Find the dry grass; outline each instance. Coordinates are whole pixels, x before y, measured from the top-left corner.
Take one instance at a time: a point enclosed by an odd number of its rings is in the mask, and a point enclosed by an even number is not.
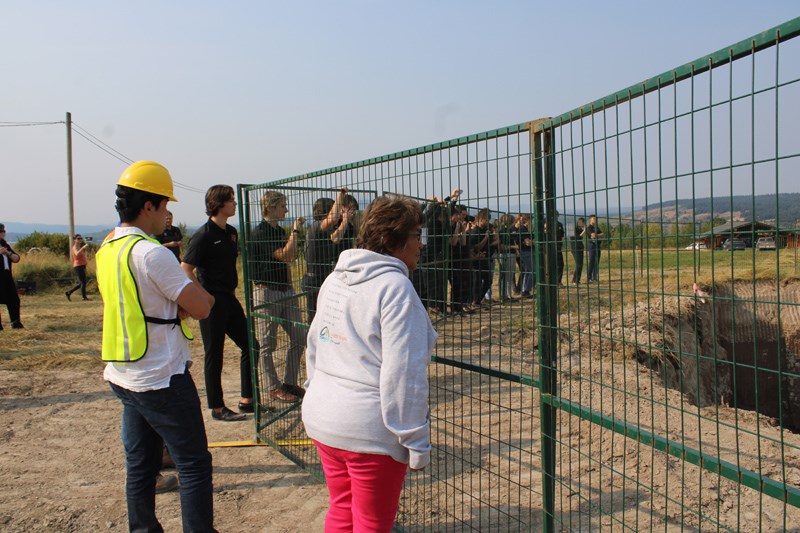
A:
[[[98,294],[90,294],[91,301],[80,301],[80,296],[76,294],[78,301],[68,302],[61,291],[56,294],[41,293],[31,296],[21,296],[21,317],[26,329],[16,330],[8,328],[7,314],[3,316],[6,327],[0,334],[0,369],[23,371],[66,368],[77,369],[102,368],[100,356],[102,329],[102,302]]]

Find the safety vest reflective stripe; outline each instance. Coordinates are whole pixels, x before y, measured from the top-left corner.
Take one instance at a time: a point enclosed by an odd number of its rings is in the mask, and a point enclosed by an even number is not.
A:
[[[117,296],[121,330],[121,335],[123,347],[123,361],[131,361],[131,350],[128,326],[124,317],[128,316],[126,311],[124,286],[126,285],[123,275],[123,258],[127,267],[125,270],[130,274],[128,260],[129,254],[132,248],[142,238],[134,236],[123,243],[117,256],[116,261],[117,283],[118,292]],[[141,354],[137,356],[135,360],[141,358],[146,351],[147,343],[146,324],[144,330],[145,342],[145,347]],[[136,302],[138,303],[138,291],[136,291]],[[103,359],[108,360],[105,353],[103,353]]]

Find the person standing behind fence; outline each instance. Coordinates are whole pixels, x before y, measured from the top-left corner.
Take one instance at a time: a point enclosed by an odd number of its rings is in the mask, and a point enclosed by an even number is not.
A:
[[[169,211],[167,211],[166,224],[164,231],[160,234],[156,236],[156,239],[173,253],[179,262],[181,261],[180,253],[183,242],[183,237],[180,228],[172,225],[173,221],[173,214]]]
[[[575,264],[575,269],[573,273],[572,281],[575,285],[580,284],[582,274],[584,259],[584,250],[585,224],[585,220],[583,217],[579,217],[576,224],[572,241],[572,252]]]
[[[0,303],[6,304],[13,329],[23,329],[24,327],[20,320],[20,300],[12,273],[12,264],[20,262],[20,256],[11,247],[5,239],[6,232],[4,224],[0,224]],[[0,322],[0,331],[3,329],[1,320]]]
[[[520,256],[522,264],[521,282],[522,294],[522,298],[534,298],[532,293],[535,283],[534,260],[533,256],[534,248],[534,238],[530,226],[531,216],[527,214],[519,214],[515,224],[516,230],[517,244],[520,250]]]
[[[125,454],[127,511],[130,531],[163,531],[155,513],[157,478],[161,467],[164,444],[168,446],[180,476],[181,514],[184,531],[213,532],[212,458],[210,454],[197,390],[189,370],[192,362],[188,342],[192,335],[181,321],[189,315],[202,320],[208,315],[215,299],[196,282],[189,279],[169,252],[149,235],[161,233],[164,226],[167,201],[174,200],[172,180],[166,168],[152,161],[139,161],[128,167],[117,182],[115,206],[121,223],[104,242],[96,256],[98,286],[104,301],[102,358],[105,363],[104,378],[122,403],[122,438]]]
[[[431,451],[427,369],[437,337],[427,313],[409,280],[409,272],[416,268],[421,249],[420,232],[423,218],[420,206],[408,198],[384,196],[375,200],[365,211],[355,249],[343,252],[333,274],[326,279],[320,291],[318,312],[309,330],[306,363],[308,374],[302,416],[306,431],[319,452],[330,496],[330,505],[325,522],[325,532],[389,532],[393,528],[403,484],[408,468],[421,471],[429,464]]]
[[[306,343],[306,330],[301,325],[302,318],[292,283],[290,264],[296,258],[300,231],[306,220],[302,217],[295,218],[288,239],[285,231],[279,224],[285,217],[288,211],[287,197],[282,193],[277,191],[268,191],[263,194],[261,207],[263,220],[251,233],[250,248],[253,252],[254,262],[252,275],[255,286],[253,294],[253,305],[262,308],[260,312],[269,316],[270,320],[261,322],[257,329],[260,347],[260,359],[270,396],[278,401],[290,403],[298,401],[305,392],[297,383],[301,359]],[[277,347],[278,327],[279,323],[289,337],[289,346],[287,350],[283,380],[278,379],[273,355]]]
[[[466,207],[461,204],[454,206],[451,217],[451,235],[449,240],[450,250],[450,272],[451,294],[450,299],[451,313],[470,313],[474,311],[469,304],[470,296],[470,278],[471,272],[469,263],[471,262],[469,247],[467,241],[467,233],[469,226]]]
[[[66,300],[71,300],[71,294],[80,289],[84,301],[89,300],[86,291],[87,282],[86,269],[88,261],[86,251],[88,244],[81,235],[75,235],[71,251],[73,259],[73,268],[79,282],[73,287],[65,292]]]
[[[555,210],[556,224],[556,245],[557,273],[559,286],[563,286],[563,274],[565,266],[563,251],[563,244],[565,236],[565,230],[563,225],[559,219],[559,212]]]
[[[227,185],[214,185],[206,191],[205,202],[208,221],[195,232],[188,245],[181,267],[190,279],[197,280],[215,299],[215,304],[208,317],[199,322],[205,355],[204,373],[208,406],[212,411],[212,419],[224,421],[239,421],[245,418],[244,414],[234,412],[225,406],[222,385],[223,352],[226,334],[240,348],[240,384],[241,396],[238,406],[240,412],[253,412],[253,392],[247,323],[243,309],[234,292],[238,284],[237,260],[238,252],[238,231],[226,221],[235,214],[237,205],[233,188]]]
[[[358,205],[354,197],[346,194],[347,189],[343,188],[338,194],[335,201],[329,198],[320,198],[314,202],[313,213],[314,221],[307,232],[305,246],[306,271],[301,282],[301,290],[306,293],[307,309],[307,322],[311,323],[315,314],[318,291],[326,277],[332,272],[341,249],[350,247],[355,236],[355,230],[353,222]]]
[[[587,282],[597,282],[599,279],[598,273],[601,251],[601,240],[604,236],[604,232],[600,231],[595,214],[589,215],[589,224],[586,229],[586,233],[588,236],[588,259]]]
[[[461,193],[461,189],[455,188],[448,197],[441,200],[434,196],[427,202],[423,211],[425,240],[418,268],[420,283],[420,293],[423,304],[431,313],[436,314],[446,311],[447,285],[447,279],[449,275],[446,262],[448,255],[447,250],[450,230],[449,219]]]
[[[476,307],[480,306],[491,287],[493,279],[492,264],[492,253],[498,242],[496,233],[490,222],[491,215],[488,208],[482,208],[476,215],[474,225],[468,233],[470,248],[473,259],[473,267],[471,301],[472,305]]]
[[[514,217],[509,214],[503,214],[499,219],[499,224],[497,229],[499,240],[499,288],[501,301],[513,299],[514,280],[514,276],[516,268],[516,258],[518,254],[519,247],[513,238],[513,230]]]

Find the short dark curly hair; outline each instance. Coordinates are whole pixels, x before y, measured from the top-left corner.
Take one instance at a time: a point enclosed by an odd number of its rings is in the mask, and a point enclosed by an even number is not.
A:
[[[416,202],[408,198],[395,195],[387,194],[376,199],[368,206],[364,212],[356,241],[356,247],[383,254],[388,254],[402,247],[406,242],[410,234],[423,224],[423,214],[421,206]]]

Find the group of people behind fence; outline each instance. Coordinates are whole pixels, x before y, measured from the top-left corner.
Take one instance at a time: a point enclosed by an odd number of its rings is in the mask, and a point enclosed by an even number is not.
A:
[[[504,213],[492,222],[492,212],[484,207],[473,216],[468,214],[468,208],[458,202],[458,189],[448,198],[427,202],[424,211],[426,241],[418,269],[413,276],[414,284],[425,306],[433,313],[472,313],[481,307],[496,302],[503,303],[516,298],[533,298],[536,281],[534,258],[535,239],[530,213],[514,214]],[[546,224],[544,228],[545,238],[555,238],[557,281],[562,286],[565,266],[563,246],[568,241],[575,267],[571,282],[577,284],[581,283],[585,246],[584,241],[588,242],[588,282],[597,281],[602,234],[597,225],[595,214],[589,217],[590,223],[586,225],[583,217],[577,219],[575,233],[566,241],[565,228],[556,211],[556,231],[551,237]],[[492,294],[496,272],[498,294]]]

